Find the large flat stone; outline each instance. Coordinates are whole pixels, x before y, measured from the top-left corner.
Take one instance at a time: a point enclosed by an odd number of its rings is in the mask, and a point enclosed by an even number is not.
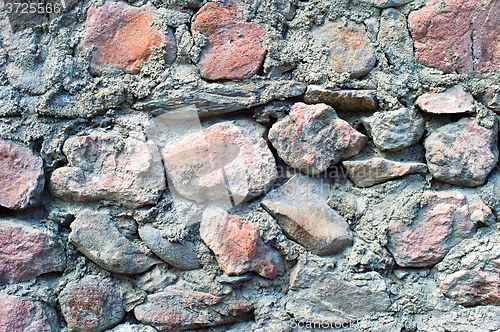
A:
[[[423,111],[433,114],[446,114],[469,113],[475,113],[474,99],[471,93],[464,91],[463,87],[459,85],[450,88],[440,93],[427,93],[417,98],[416,103]]]
[[[331,106],[338,111],[374,111],[378,104],[376,96],[376,90],[331,90],[315,85],[309,85],[304,96],[304,102],[309,104],[324,103]]]

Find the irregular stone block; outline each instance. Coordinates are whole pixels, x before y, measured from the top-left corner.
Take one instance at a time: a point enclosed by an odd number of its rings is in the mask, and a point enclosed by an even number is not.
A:
[[[356,131],[345,121],[339,118],[333,108],[324,104],[308,105],[300,102],[293,105],[288,116],[273,125],[269,132],[269,139],[277,151],[279,156],[289,165],[309,174],[317,174],[326,170],[331,165],[355,155],[359,153],[367,141],[367,137]]]
[[[309,104],[324,103],[331,106],[338,111],[374,111],[377,106],[376,90],[338,90],[336,91],[323,88],[321,86],[309,85],[304,97],[304,102]]]
[[[202,239],[214,253],[220,266],[227,275],[239,275],[250,271],[254,271],[264,277],[271,279],[275,278],[276,274],[276,268],[272,262],[272,258],[269,247],[263,242],[258,231],[254,229],[253,225],[244,219],[238,216],[229,214],[219,208],[209,208],[204,211],[202,221],[200,227],[200,235]]]
[[[126,324],[121,324],[110,330],[110,332],[157,332],[157,330],[152,327],[140,324],[140,325],[125,323]]]
[[[485,94],[483,95],[481,99],[482,99],[483,103],[485,103],[487,107],[491,109],[495,112],[500,112],[500,86],[496,85],[492,85],[494,86],[489,87]]]
[[[166,178],[159,151],[152,141],[142,142],[131,137],[125,140],[118,136],[109,134],[97,134],[70,138],[64,143],[63,152],[67,156],[69,165],[55,170],[51,176],[50,185],[50,190],[53,196],[66,200],[72,200],[81,202],[94,201],[104,199],[115,200],[130,208],[135,208],[148,204],[155,204],[166,187]]]
[[[394,7],[398,7],[409,3],[413,1],[414,0],[368,0],[366,1],[373,3],[377,8],[386,9],[384,8]]]
[[[25,208],[36,201],[43,190],[45,182],[42,159],[34,154],[27,148],[19,144],[12,141],[0,140],[0,184],[0,206],[12,209],[20,209]]]
[[[417,98],[416,103],[424,112],[435,114],[446,114],[469,113],[475,113],[474,99],[471,93],[464,91],[463,87],[459,85],[452,87],[441,93],[427,93]]]
[[[414,60],[413,41],[408,30],[406,16],[396,9],[390,8],[384,10],[381,15],[379,32],[377,37],[380,49],[384,52],[390,64],[395,65],[408,65],[412,64]]]
[[[479,126],[474,118],[464,118],[456,122],[440,127],[425,140],[424,145],[426,149],[426,158],[429,170],[433,177],[444,182],[456,185],[460,185],[470,187],[475,187],[481,185],[485,182],[486,178],[498,162],[499,153],[497,143],[497,125],[490,129]]]
[[[262,206],[272,215],[276,218],[284,233],[291,238],[318,255],[329,255],[341,252],[345,248],[352,244],[353,237],[348,225],[343,218],[328,206],[327,201],[329,193],[331,189],[330,184],[323,179],[296,174],[285,184],[279,188],[272,191],[262,200]]]
[[[0,331],[11,332],[23,331],[28,332],[55,331],[59,331],[59,321],[55,309],[52,308],[40,302],[34,301],[26,297],[13,296],[0,292]]]
[[[158,259],[150,257],[141,252],[134,244],[122,235],[112,221],[107,213],[88,210],[83,210],[70,226],[72,231],[69,236],[69,241],[83,254],[91,260],[106,270],[117,273],[130,274],[138,274],[147,270],[152,266],[162,262]]]

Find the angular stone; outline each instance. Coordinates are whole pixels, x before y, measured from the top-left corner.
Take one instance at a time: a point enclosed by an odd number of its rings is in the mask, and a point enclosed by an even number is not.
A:
[[[160,48],[164,43],[166,52],[165,56],[167,61],[175,59],[176,51],[175,40],[172,31],[168,30],[167,35],[158,30],[153,23],[154,7],[149,3],[140,7],[131,6],[121,2],[106,1],[103,5],[97,8],[92,4],[88,10],[87,15],[85,36],[81,46],[92,50],[91,65],[90,69],[93,74],[100,74],[104,68],[109,66],[122,68],[126,73],[135,74],[140,71],[141,61],[148,60],[152,52],[152,47]]]
[[[26,332],[59,331],[59,321],[55,309],[52,308],[40,302],[34,301],[26,297],[11,296],[4,293],[0,292],[0,331],[13,332],[21,331]]]
[[[202,239],[214,253],[219,264],[226,274],[231,275],[239,275],[250,271],[254,271],[264,277],[271,279],[275,278],[276,274],[276,269],[272,261],[270,249],[262,240],[259,233],[250,222],[236,215],[231,215],[219,208],[208,208],[204,211],[200,229],[200,235]]]
[[[318,255],[329,255],[341,252],[345,248],[352,244],[353,237],[348,225],[343,218],[328,206],[327,201],[331,188],[329,183],[325,180],[320,178],[313,178],[297,173],[289,181],[279,188],[272,191],[262,200],[262,206],[272,215],[276,218],[284,233],[291,238]]]
[[[150,257],[141,252],[134,244],[122,235],[112,221],[107,213],[88,210],[83,210],[70,226],[72,231],[69,235],[69,241],[83,254],[95,263],[107,270],[115,273],[132,274],[138,274],[147,270],[152,266],[162,262],[158,259]]]
[[[335,164],[359,153],[367,141],[367,137],[356,131],[345,121],[339,118],[333,108],[324,104],[309,105],[299,102],[292,106],[289,115],[282,120],[273,125],[269,132],[269,138],[281,158],[289,165],[309,174],[317,174],[326,170],[330,165]]]
[[[198,65],[202,77],[210,80],[233,79],[243,79],[251,77],[257,73],[263,61],[266,49],[264,34],[264,25],[245,21],[242,17],[243,11],[243,6],[235,1],[229,1],[224,3],[210,2],[206,3],[196,14],[191,25],[191,30],[194,35],[197,31],[207,37],[208,45],[202,49]]]
[[[426,66],[440,69],[445,73],[458,72],[471,73],[486,73],[500,70],[500,43],[497,37],[500,32],[500,28],[496,19],[500,13],[500,1],[485,2],[477,0],[466,1],[460,0],[448,0],[444,2],[437,0],[428,0],[426,6],[409,14],[409,25],[414,41],[417,61]]]
[[[424,112],[435,114],[446,114],[469,113],[475,113],[474,99],[471,93],[464,91],[463,87],[459,85],[449,88],[441,93],[427,93],[417,98],[416,103]]]
[[[499,153],[497,145],[497,125],[490,129],[479,126],[474,118],[463,118],[457,122],[449,124],[439,128],[426,139],[424,143],[426,151],[426,158],[430,173],[437,179],[451,184],[471,187],[475,187],[483,184],[488,175],[498,162]]]
[[[201,267],[198,261],[196,252],[195,252],[193,243],[188,241],[184,243],[173,243],[162,237],[159,230],[150,225],[147,224],[139,228],[139,235],[149,248],[160,258],[169,264],[181,270],[190,270],[197,269]]]
[[[414,162],[397,162],[381,158],[374,158],[367,160],[345,161],[344,160],[343,165],[348,171],[349,178],[359,187],[368,187],[407,175],[416,173],[423,174],[427,174],[427,168],[426,164]]]
[[[328,57],[331,68],[338,73],[348,72],[352,78],[358,78],[364,76],[369,73],[376,63],[375,50],[374,46],[367,37],[364,25],[348,20],[344,23],[340,18],[336,20],[326,22],[324,26],[313,31],[314,35],[326,43],[330,49],[330,53]]]
[[[12,209],[20,209],[25,208],[37,200],[43,190],[45,182],[42,159],[34,154],[27,148],[19,144],[12,141],[0,140],[0,184],[0,206]]]
[[[252,120],[243,119],[234,121],[225,121],[214,124],[200,132],[186,137],[173,147],[162,151],[164,163],[169,179],[179,195],[199,203],[207,201],[228,201],[230,192],[234,204],[253,199],[267,192],[274,183],[277,177],[277,172],[274,157],[268,147],[266,142],[262,137],[265,128]]]
[[[417,143],[423,134],[425,127],[423,118],[414,109],[402,108],[398,110],[385,112],[376,112],[373,116],[362,118],[363,123],[373,139],[375,145],[382,150],[388,150],[395,151],[403,149]]]
[[[309,104],[324,103],[331,106],[338,111],[374,111],[378,104],[376,96],[376,90],[337,90],[337,91],[326,89],[316,85],[308,85],[304,98],[304,102]]]
[[[494,86],[489,87],[485,94],[482,96],[482,100],[486,105],[487,107],[491,109],[495,112],[500,112],[500,86],[496,85],[492,85]]]
[[[100,332],[112,327],[120,322],[123,318],[125,313],[123,309],[122,301],[118,292],[114,287],[99,277],[92,276],[88,276],[75,283],[71,283],[60,293],[59,300],[62,314],[68,326],[69,332]]]
[[[378,39],[379,47],[384,53],[390,64],[395,65],[408,65],[412,64],[414,60],[413,41],[408,30],[406,16],[396,9],[390,8],[384,10],[381,15],[380,22],[380,26],[377,38]]]
[[[373,3],[377,8],[386,9],[384,8],[394,7],[398,7],[409,3],[413,1],[414,0],[368,0],[366,1]]]
[[[163,292],[147,296],[146,302],[136,307],[134,311],[135,317],[142,323],[153,326],[160,332],[186,330],[219,325],[235,322],[243,318],[253,309],[252,304],[244,299],[226,299],[206,293],[191,291],[181,291],[170,288],[168,288]]]
[[[491,210],[476,196],[465,196],[459,192],[433,192],[427,191],[423,194],[426,202],[410,226],[399,220],[392,219],[389,225],[388,240],[388,249],[394,257],[398,265],[405,267],[422,267],[431,266],[441,261],[451,248],[464,239],[471,237],[475,233],[477,224],[490,224],[493,218]]]
[[[63,271],[65,267],[65,256],[63,251],[51,244],[53,242],[48,233],[30,227],[9,222],[2,221],[0,224],[0,281],[5,282],[22,282],[46,273]]]
[[[72,200],[82,202],[95,201],[103,199],[115,200],[130,208],[136,208],[146,204],[155,204],[166,187],[165,173],[159,152],[154,143],[150,141],[144,142],[131,138],[125,140],[118,136],[109,134],[86,135],[68,139],[64,144],[63,151],[67,157],[69,165],[55,170],[51,176],[50,185],[50,190],[53,196],[66,200]]]

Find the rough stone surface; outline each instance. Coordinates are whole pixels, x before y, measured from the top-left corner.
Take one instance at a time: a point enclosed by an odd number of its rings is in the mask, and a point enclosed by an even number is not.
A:
[[[498,39],[499,28],[496,19],[500,12],[500,2],[496,1],[485,2],[477,0],[470,1],[454,0],[449,0],[443,3],[437,0],[428,0],[426,6],[419,10],[412,12],[409,17],[409,25],[414,41],[417,60],[423,65],[439,69],[446,73],[457,72],[474,73],[486,73],[500,70],[500,43]]]
[[[0,184],[0,206],[12,209],[20,209],[25,208],[37,200],[41,193],[44,187],[45,181],[43,169],[43,162],[41,158],[35,155],[27,148],[15,142],[0,139]]]
[[[103,212],[96,212],[89,210],[83,210],[71,225],[72,231],[69,236],[69,240],[77,249],[91,260],[105,269],[112,272],[127,274],[136,274],[141,273],[147,270],[152,266],[161,262],[160,260],[150,257],[139,251],[139,248],[121,234],[107,213]]]
[[[50,185],[50,191],[56,198],[85,202],[107,199],[117,201],[128,207],[135,208],[143,205],[156,203],[166,186],[165,174],[159,151],[151,141],[143,142],[133,138],[123,139],[117,135],[107,134],[98,134],[71,138],[65,141],[63,151],[67,158],[69,165],[55,170],[51,176]]]
[[[174,243],[162,237],[159,230],[150,225],[145,225],[139,228],[139,235],[149,248],[160,258],[169,264],[181,270],[190,270],[197,269],[201,267],[198,261],[196,253],[194,249],[194,245],[192,242],[178,243]]]
[[[424,131],[424,121],[415,109],[402,108],[398,110],[385,112],[376,112],[373,116],[362,118],[362,121],[372,137],[375,145],[382,150],[388,150],[395,151],[403,149],[417,143],[422,136]]]
[[[414,0],[367,0],[370,2],[374,4],[377,8],[381,8],[383,9],[391,7],[398,7],[409,3],[413,1]]]
[[[353,237],[348,225],[343,218],[328,206],[327,202],[330,185],[325,179],[309,177],[301,174],[297,174],[281,187],[270,192],[262,202],[263,207],[276,218],[284,233],[289,237],[319,255],[329,255],[340,252],[352,243]]]
[[[367,141],[366,137],[352,128],[347,122],[339,118],[333,108],[324,104],[308,105],[300,102],[293,105],[288,116],[274,125],[269,132],[269,138],[281,158],[289,165],[309,174],[317,174],[326,170],[329,166],[359,153]]]
[[[153,47],[161,48],[162,43],[166,44],[165,58],[171,60],[175,59],[176,47],[173,32],[169,29],[166,35],[160,31],[153,24],[154,7],[149,3],[140,7],[134,7],[120,2],[106,1],[103,5],[96,8],[93,4],[87,11],[86,31],[82,46],[90,49],[94,49],[91,60],[91,71],[95,74],[99,74],[104,67],[111,66],[121,67],[126,73],[135,74],[140,71],[141,61],[149,59]]]
[[[219,325],[234,322],[238,320],[240,315],[244,315],[253,309],[252,304],[243,299],[231,299],[227,300],[207,293],[191,291],[181,291],[169,288],[162,292],[147,296],[146,302],[135,308],[134,313],[137,319],[142,323],[153,326],[160,332],[183,330]]]
[[[359,187],[368,187],[407,175],[416,173],[423,174],[427,174],[427,168],[426,164],[414,162],[397,162],[381,158],[375,158],[367,160],[344,161],[342,164],[347,169],[350,179]]]
[[[396,9],[390,8],[383,11],[380,20],[380,27],[377,38],[380,46],[389,62],[397,66],[410,64],[414,61],[413,42],[407,27],[406,16]]]
[[[264,58],[266,47],[264,35],[264,25],[250,22],[245,22],[242,17],[243,9],[242,5],[232,0],[225,3],[207,2],[195,15],[191,28],[193,34],[197,32],[206,36],[209,44],[201,50],[199,65],[201,77],[211,80],[232,79],[242,79],[251,77],[257,73]]]
[[[439,114],[473,113],[475,112],[474,99],[471,93],[464,91],[463,87],[459,85],[452,87],[441,93],[428,93],[421,96],[416,100],[416,104],[424,111],[428,113]]]
[[[235,215],[231,215],[219,208],[209,208],[204,211],[200,228],[200,235],[202,239],[214,253],[220,266],[227,275],[239,275],[250,271],[254,271],[264,277],[271,279],[275,278],[276,274],[276,268],[273,263],[270,249],[262,240],[258,231],[254,228],[252,224],[240,217]]]
[[[7,282],[21,282],[46,273],[63,271],[65,266],[65,256],[63,251],[53,245],[50,236],[46,232],[12,222],[0,221],[0,281]]]
[[[88,276],[78,282],[70,284],[62,291],[59,297],[59,302],[61,306],[61,311],[68,327],[69,332],[100,332],[112,327],[120,322],[123,318],[125,313],[123,309],[122,301],[118,292],[108,283],[98,277]]]
[[[126,323],[117,326],[109,331],[112,332],[157,332],[157,330],[152,327],[140,324],[138,325]]]
[[[327,21],[324,26],[313,31],[313,35],[329,46],[330,52],[328,57],[331,68],[338,73],[349,73],[351,77],[356,78],[362,77],[369,73],[376,63],[375,50],[367,35],[363,24],[356,23],[350,20],[343,21],[340,19],[333,21]]]
[[[496,112],[500,112],[500,86],[496,85],[493,85],[488,88],[486,92],[482,97],[482,101],[486,104],[486,106]]]
[[[27,297],[21,297],[8,295],[0,291],[0,330],[7,332],[15,332],[19,331],[28,332],[47,332],[58,331],[59,325],[57,315],[54,309],[40,302],[34,301]]]
[[[425,199],[425,204],[411,224],[407,225],[397,220],[392,220],[389,225],[388,242],[388,249],[393,255],[398,265],[405,267],[420,267],[431,266],[441,261],[451,248],[464,239],[472,237],[478,224],[484,225],[492,223],[492,212],[477,196],[465,196],[459,192],[434,192],[426,191],[423,195]]]
[[[446,125],[438,129],[427,138],[424,143],[426,150],[426,158],[430,173],[437,179],[448,183],[470,187],[475,187],[483,184],[488,175],[498,162],[497,131],[497,123],[490,129],[482,127],[472,118],[463,118],[457,122]]]
[[[305,103],[311,104],[322,103],[328,104],[338,111],[374,111],[377,106],[376,90],[331,90],[320,87],[322,86],[308,85],[304,98]]]

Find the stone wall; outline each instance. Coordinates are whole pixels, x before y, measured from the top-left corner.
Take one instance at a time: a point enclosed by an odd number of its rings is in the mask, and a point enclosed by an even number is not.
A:
[[[278,0],[210,2],[195,0],[140,0],[135,3],[73,0],[59,3],[63,11],[40,16],[10,12],[7,1],[0,16],[0,331],[136,332],[175,331],[429,331],[500,331],[500,228],[500,185],[497,114],[500,110],[500,0],[468,0]]]

